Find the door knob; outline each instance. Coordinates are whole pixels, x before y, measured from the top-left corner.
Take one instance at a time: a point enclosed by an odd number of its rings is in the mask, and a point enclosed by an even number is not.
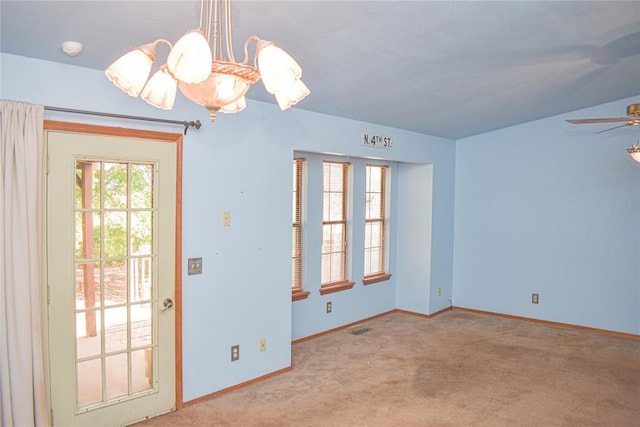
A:
[[[171,298],[165,298],[163,302],[163,308],[161,308],[161,311],[164,311],[172,307],[173,307],[173,302]]]

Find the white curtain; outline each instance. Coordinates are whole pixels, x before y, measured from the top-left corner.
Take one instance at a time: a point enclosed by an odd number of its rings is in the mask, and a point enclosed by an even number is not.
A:
[[[0,346],[0,414],[2,426],[13,426],[48,425],[43,352],[42,269],[43,233],[42,168],[43,158],[43,107],[20,102],[0,100],[1,171],[0,176]]]

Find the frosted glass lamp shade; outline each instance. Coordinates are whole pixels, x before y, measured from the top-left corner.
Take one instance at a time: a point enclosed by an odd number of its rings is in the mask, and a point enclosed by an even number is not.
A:
[[[155,73],[144,88],[142,92],[141,97],[148,103],[153,106],[164,110],[168,110],[172,109],[175,101],[177,88],[177,82],[170,74],[165,65],[160,70]]]
[[[307,96],[310,92],[306,85],[300,80],[296,80],[294,84],[290,86],[286,89],[275,93],[276,99],[281,110],[285,110],[296,104],[301,100]]]
[[[274,94],[294,84],[296,79],[299,79],[302,75],[302,70],[298,64],[283,50],[272,44],[268,44],[262,48],[258,44],[258,68],[260,71],[260,76],[268,93]]]
[[[235,101],[222,107],[219,111],[226,113],[234,113],[239,112],[245,109],[246,107],[246,101],[245,96],[242,96]]]
[[[175,78],[186,83],[200,83],[207,79],[211,70],[212,54],[207,40],[201,31],[197,30],[192,30],[187,33],[174,45],[169,54],[167,60],[167,66]]]
[[[153,44],[148,44],[134,49],[118,59],[108,67],[105,73],[108,79],[114,83],[119,88],[131,96],[136,97],[139,95],[147,80],[150,72],[152,63],[155,59],[155,49]]]
[[[261,77],[267,91],[272,94],[286,89],[295,83],[295,81],[301,78],[302,70],[300,66],[286,52],[269,42],[266,42],[261,40],[258,45],[258,57],[257,62]]]
[[[207,108],[210,112],[210,118],[212,122],[215,121],[216,113],[224,107],[234,103],[244,96],[250,87],[259,80],[260,76],[257,69],[247,65],[222,61],[213,61],[210,65],[210,73],[207,79],[201,83],[193,84],[189,84],[179,81],[179,87],[181,92],[189,99],[194,102]],[[237,107],[228,107],[231,109]]]
[[[259,71],[266,90],[270,93],[275,95],[278,104],[282,110],[284,110],[294,105],[308,95],[310,91],[300,79],[302,74],[302,70],[295,60],[284,51],[271,43],[259,40],[257,50],[257,59]]]

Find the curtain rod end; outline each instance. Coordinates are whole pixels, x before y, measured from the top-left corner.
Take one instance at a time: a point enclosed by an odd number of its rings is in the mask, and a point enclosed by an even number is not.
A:
[[[194,127],[197,129],[199,129],[201,127],[201,123],[198,119],[197,121],[194,122],[194,121],[187,122],[186,120],[184,123],[185,128],[184,131],[184,135],[187,135],[188,128],[190,127]]]

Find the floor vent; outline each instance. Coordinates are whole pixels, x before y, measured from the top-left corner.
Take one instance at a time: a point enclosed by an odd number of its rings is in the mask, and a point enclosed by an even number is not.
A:
[[[365,327],[361,327],[353,329],[352,329],[348,332],[354,335],[360,335],[370,331],[372,329]]]

